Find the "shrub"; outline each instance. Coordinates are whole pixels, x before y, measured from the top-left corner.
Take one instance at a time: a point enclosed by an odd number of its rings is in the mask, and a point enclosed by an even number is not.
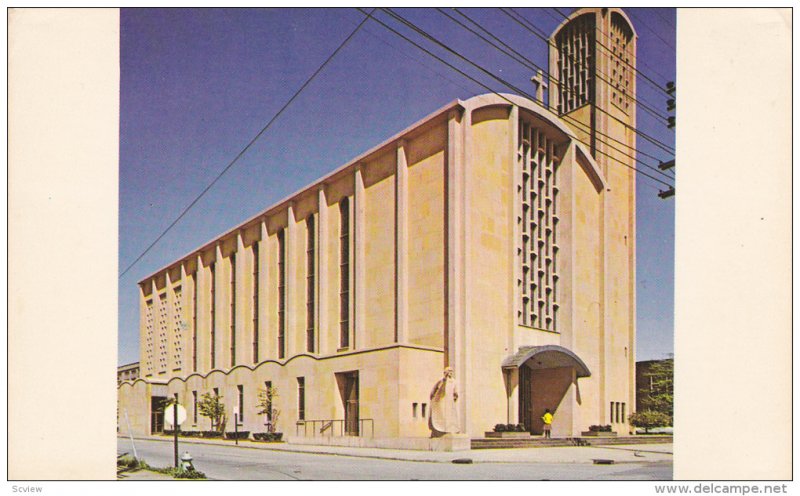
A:
[[[203,431],[200,433],[200,437],[205,438],[221,438],[223,434],[222,432],[211,430],[213,431]]]
[[[506,432],[506,424],[496,424],[494,428],[494,432]]]
[[[665,413],[657,411],[644,411],[642,412],[634,413],[629,416],[629,421],[632,426],[644,428],[646,434],[652,428],[669,426],[672,423],[669,415]]]
[[[527,430],[524,424],[517,424],[516,428],[516,432],[526,432]]]
[[[117,459],[117,465],[118,469],[125,470],[133,470],[139,468],[140,464],[138,460],[134,457],[130,455],[126,455]]]
[[[226,432],[225,435],[225,439],[248,439],[250,434],[250,431],[234,431],[232,432]]]
[[[281,442],[283,433],[277,432],[273,433],[269,432],[263,433],[253,433],[253,439],[257,441],[272,442]]]

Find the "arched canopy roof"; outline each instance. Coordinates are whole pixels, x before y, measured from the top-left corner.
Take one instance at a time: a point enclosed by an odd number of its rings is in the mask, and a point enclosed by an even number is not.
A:
[[[520,347],[517,353],[508,357],[503,361],[502,368],[507,369],[518,368],[524,364],[532,369],[539,369],[565,367],[571,367],[575,368],[577,377],[589,377],[591,373],[585,363],[574,353],[566,348],[556,345],[546,345],[542,346],[526,346]]]

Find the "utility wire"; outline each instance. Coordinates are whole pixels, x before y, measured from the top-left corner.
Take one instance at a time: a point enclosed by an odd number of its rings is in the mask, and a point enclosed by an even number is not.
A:
[[[487,34],[512,51],[514,55],[506,51],[494,43],[451,16],[444,10],[437,8],[438,11],[469,31],[477,36],[485,42],[505,55],[511,58],[527,68],[541,69],[532,61],[503,42],[488,30],[461,12],[455,11],[474,24]],[[661,170],[613,146],[606,142],[603,143],[610,148],[638,162],[658,174],[670,179],[674,178]],[[596,132],[618,143],[635,152],[639,152],[636,148],[601,132]],[[587,127],[582,123],[574,119],[567,115],[563,115],[562,118],[567,119],[583,127]],[[649,156],[655,160],[659,160],[658,158]]]
[[[374,8],[367,15],[334,51],[305,82],[257,134],[248,143],[220,173],[216,176],[214,180],[203,189],[183,210],[178,216],[134,261],[125,268],[119,276],[120,279],[153,248],[190,210],[238,161],[272,125],[278,118],[304,90],[353,37],[359,30],[372,16]]]
[[[398,14],[394,13],[391,9],[382,8],[382,10],[394,18],[431,41],[465,61],[509,88],[532,100],[535,99],[531,95],[510,83],[496,76],[486,69],[465,57]],[[377,22],[386,28],[415,46],[419,49],[446,65],[453,70],[464,76],[495,94],[499,97],[514,105],[514,102],[487,85],[462,71],[440,57],[439,57],[391,27],[374,16],[373,21]],[[672,187],[672,185],[663,181],[600,150],[596,150],[596,152],[606,156],[622,165],[639,173],[655,181],[668,187]],[[587,146],[587,142],[575,139]],[[360,12],[365,13],[362,9],[358,8]]]
[[[419,58],[415,57],[398,47],[383,39],[379,36],[371,31],[368,27],[363,27],[362,30],[380,42],[396,51],[405,57],[418,63],[441,78],[460,88],[470,94],[473,90],[466,87],[443,74],[430,66]]]
[[[501,8],[500,10],[507,16],[519,24],[524,28],[545,42],[549,46],[558,49],[558,47],[536,26],[513,9],[507,9]],[[648,102],[641,97],[637,98],[627,94],[626,97],[634,102],[638,103],[640,107],[658,119],[666,126],[667,116],[663,115]],[[596,77],[611,87],[613,87],[613,82],[609,80],[609,76],[598,68],[595,67]],[[559,80],[550,76],[560,87],[561,85]],[[517,18],[508,13],[506,10],[509,10],[519,17]],[[459,12],[461,15],[466,17],[465,14]],[[575,61],[571,56],[570,58],[574,63]]]
[[[666,152],[673,155],[675,154],[675,149],[631,125],[623,121],[600,107],[595,107],[596,109],[610,117],[643,138],[652,143]],[[523,27],[538,37],[542,37],[531,28],[532,24],[526,19],[522,17],[522,21],[511,15],[506,10],[501,8],[500,10],[509,17]],[[568,58],[575,64],[575,60],[571,57]],[[545,38],[545,42],[549,43],[549,41]],[[520,15],[515,12],[515,14]]]
[[[639,60],[635,55],[631,55],[634,61],[646,67],[653,73],[657,75],[662,78],[665,82],[671,79],[661,73],[656,69],[643,60]],[[607,39],[612,40],[609,34],[604,32],[598,27],[595,29],[602,34]],[[563,22],[563,14],[561,14],[562,18],[559,20]],[[626,12],[633,17],[630,11]],[[675,47],[672,47],[673,52]],[[555,7],[551,9],[556,10]],[[602,48],[606,51],[605,47]],[[669,23],[666,20],[665,23]]]
[[[531,60],[504,42],[490,31],[478,23],[462,12],[457,9],[452,9],[457,13],[466,19],[475,26],[515,55],[514,60],[532,70],[539,70],[546,72]],[[512,56],[506,52],[496,45],[449,15],[441,9],[437,9],[452,20],[482,39],[484,41],[508,56]],[[614,138],[599,131],[596,132],[630,149],[659,162],[662,160],[639,150],[632,146],[615,139]],[[571,93],[574,91],[567,87],[565,90]],[[553,78],[557,85],[558,81]],[[568,119],[569,116],[562,116]]]
[[[620,57],[618,57],[622,62],[630,68],[637,73],[642,76],[642,78],[649,82],[657,89],[666,95],[669,96],[665,89],[662,85],[650,78],[640,70],[626,61]],[[595,39],[596,43],[598,43],[601,47],[605,48],[607,52],[613,54],[612,50],[605,45],[599,40]],[[554,7],[553,9],[563,17],[569,21],[569,17],[561,12],[559,9]]]
[[[638,23],[642,25],[646,28],[652,33],[669,48],[671,48],[674,52],[675,46],[671,43],[666,40],[650,26],[632,12],[629,12],[629,15],[635,19]]]

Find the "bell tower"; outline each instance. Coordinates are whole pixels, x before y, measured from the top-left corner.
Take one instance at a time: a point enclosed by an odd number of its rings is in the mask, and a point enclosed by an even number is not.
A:
[[[635,269],[636,197],[635,193],[636,139],[636,33],[630,19],[620,8],[583,8],[574,11],[550,36],[549,73],[549,106],[575,133],[579,141],[593,156],[607,184],[601,195],[599,218],[601,293],[598,303],[602,321],[596,343],[600,352],[599,369],[601,380],[597,399],[601,417],[595,421],[607,424],[620,417],[615,406],[624,403],[635,406]],[[574,333],[590,332],[575,326]]]

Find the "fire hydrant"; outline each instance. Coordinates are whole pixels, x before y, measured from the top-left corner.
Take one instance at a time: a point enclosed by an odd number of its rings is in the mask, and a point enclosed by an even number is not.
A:
[[[193,458],[187,450],[181,457],[181,469],[184,471],[195,470],[192,462]]]

